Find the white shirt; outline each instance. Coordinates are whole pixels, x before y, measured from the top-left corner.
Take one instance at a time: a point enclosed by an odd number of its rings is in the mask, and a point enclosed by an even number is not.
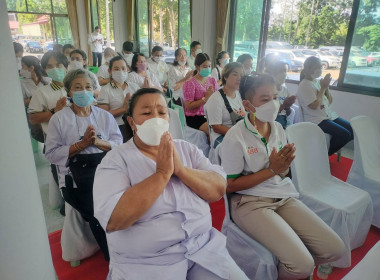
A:
[[[128,68],[129,67],[131,67],[132,63],[132,58],[133,60],[134,54],[132,53],[128,54],[124,53],[122,53],[123,58],[126,60]]]
[[[194,65],[195,59],[195,57],[191,55],[187,58],[187,62],[190,68],[193,70],[195,69],[195,63]]]
[[[311,81],[307,79],[303,79],[300,83],[298,87],[297,93],[296,93],[299,105],[301,106],[304,119],[305,122],[310,122],[318,124],[324,120],[330,119],[333,120],[339,117],[338,115],[330,109],[329,104],[327,97],[323,94],[323,102],[315,109],[311,109],[308,105],[314,102],[317,98],[317,94],[321,88],[320,84],[320,80]]]
[[[91,51],[94,52],[101,53],[103,52],[102,48],[103,44],[103,38],[102,34],[94,32],[89,37],[88,43],[91,45]],[[97,41],[94,40],[101,40],[101,42]]]
[[[129,72],[128,75],[127,82],[129,83],[133,83],[137,84],[140,88],[143,86],[145,78],[137,74],[137,72],[131,71],[133,72]],[[148,70],[146,70],[146,73],[150,81],[151,85],[157,87],[161,87],[160,83],[156,76],[151,72]]]
[[[210,132],[211,144],[212,148],[215,140],[222,134],[217,133],[212,129],[211,125],[223,125],[228,127],[232,127],[232,122],[230,114],[227,109],[225,105],[224,101],[219,91],[215,91],[210,97],[205,105],[205,110],[209,126],[211,127]],[[231,107],[235,112],[245,118],[245,111],[240,94],[237,90],[235,93],[235,98],[231,98],[228,96],[226,96],[229,103]]]
[[[51,80],[52,79],[48,77],[44,77],[42,78],[43,82],[40,82],[36,85],[32,78],[24,78],[20,80],[21,82],[21,87],[24,99],[28,99],[32,97],[34,93],[34,92],[43,87],[46,85],[50,84]]]
[[[189,66],[184,66],[184,68],[180,68],[182,67],[179,65],[175,66],[171,66],[169,70],[168,75],[169,87],[172,89],[175,87],[176,83],[183,79],[186,75],[188,72],[192,70]],[[178,100],[178,98],[182,98],[183,100],[183,92],[182,87],[175,91],[173,90],[173,98],[176,100]]]
[[[57,101],[62,97],[67,97],[66,91],[63,87],[61,88],[53,83],[44,86],[40,88],[34,93],[32,98],[29,104],[28,113],[30,114],[48,111],[56,107]],[[48,126],[48,122],[41,123],[43,132],[47,135]],[[67,105],[71,104],[67,100]]]
[[[167,80],[167,76],[169,69],[169,67],[164,61],[160,60],[157,62],[153,61],[153,59],[152,58],[148,58],[147,61],[149,71],[153,73],[158,79],[161,85],[163,85]]]
[[[218,65],[216,65],[216,67],[212,69],[211,76],[212,77],[218,82],[218,81],[222,79],[222,74],[223,68],[222,68]],[[219,74],[218,72],[219,69]]]
[[[109,65],[104,64],[102,65],[98,68],[97,77],[100,77],[104,79],[108,79],[110,76],[109,71],[108,73]]]
[[[100,85],[97,77],[93,72],[89,71],[89,75],[92,76],[92,80],[93,78],[96,82],[96,85],[94,89],[95,90],[101,91],[99,90],[101,90],[101,86]]]
[[[133,83],[128,83],[125,89],[123,90],[116,85],[112,80],[111,82],[104,86],[102,88],[99,94],[98,99],[98,105],[107,105],[111,108],[109,109],[112,110],[118,109],[122,107],[124,103],[125,96],[129,93],[132,95],[140,88],[137,84]],[[118,125],[123,125],[124,123],[122,116],[115,117],[116,121]]]
[[[48,129],[48,133],[45,144],[46,148],[45,156],[50,163],[57,165],[57,169],[59,178],[59,188],[65,187],[65,175],[68,174],[68,168],[66,167],[69,157],[69,150],[71,145],[79,141],[84,134],[88,126],[92,124],[95,128],[97,135],[103,140],[109,142],[112,148],[123,143],[123,139],[119,129],[112,115],[106,111],[95,106],[91,106],[91,114],[87,117],[80,117],[75,115],[71,108],[67,107],[53,115],[49,123]],[[91,145],[79,153],[82,154],[86,154],[99,153],[104,152],[95,146]]]
[[[189,260],[198,264],[222,278],[227,280],[229,274],[227,260],[226,237],[212,227],[209,204],[197,195],[181,181],[173,175],[164,190],[151,207],[129,228],[112,232],[106,232],[110,258],[109,274],[108,279],[127,279],[131,280],[150,279],[158,279],[173,280],[186,279]],[[156,172],[156,162],[144,155],[135,145],[133,139],[109,152],[98,167],[95,176],[93,192],[94,202],[94,214],[105,231],[114,208],[126,190],[146,179]],[[184,166],[200,170],[212,171],[226,177],[220,166],[212,165],[209,161],[196,146],[185,141],[174,139],[174,144]]]
[[[271,132],[269,138],[268,143],[264,143],[265,138],[259,134],[257,130],[250,122],[247,114],[244,120],[240,121],[228,131],[224,138],[219,151],[221,159],[221,164],[227,174],[227,178],[235,178],[257,172],[263,169],[268,168],[269,164],[269,157],[273,149],[281,150],[287,143],[286,137],[283,129],[280,123],[276,122],[270,123],[271,127]],[[237,193],[248,195],[272,198],[277,198],[298,197],[299,195],[289,177],[282,178],[278,175],[275,176],[261,183],[243,191],[238,191]]]
[[[282,105],[287,97],[290,97],[291,95],[290,91],[288,90],[286,86],[282,85],[280,90],[277,90],[277,87],[276,90],[277,100],[279,101],[280,105]],[[280,113],[279,111],[279,115],[285,115],[286,117],[286,111],[284,108]]]

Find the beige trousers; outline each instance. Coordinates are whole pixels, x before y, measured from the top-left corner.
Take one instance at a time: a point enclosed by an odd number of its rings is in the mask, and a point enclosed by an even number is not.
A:
[[[266,247],[269,250],[279,259],[278,269],[279,279],[299,279],[308,277],[312,272],[315,265],[331,262],[340,258],[345,253],[345,245],[338,235],[312,211],[300,201],[294,198],[278,199],[251,196],[247,195],[233,194],[231,198],[231,215],[234,222],[246,233]]]

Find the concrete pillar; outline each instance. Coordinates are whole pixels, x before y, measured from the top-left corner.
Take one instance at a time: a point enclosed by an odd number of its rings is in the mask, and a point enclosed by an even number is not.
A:
[[[56,278],[51,256],[38,182],[29,133],[23,103],[23,99],[17,71],[16,62],[8,22],[6,0],[0,0],[0,59],[1,63],[0,70],[0,82],[1,86],[0,95],[0,129],[1,133],[0,142],[0,279],[25,280],[51,280]]]
[[[114,26],[114,33],[115,49],[118,53],[122,51],[122,43],[128,40],[128,31],[127,10],[127,1],[123,0],[124,1],[112,1],[113,16]]]

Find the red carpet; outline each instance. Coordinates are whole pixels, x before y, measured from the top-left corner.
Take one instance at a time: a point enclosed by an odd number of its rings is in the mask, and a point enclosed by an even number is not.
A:
[[[61,234],[61,230],[56,232],[49,234],[49,240],[52,253],[53,263],[59,280],[105,280],[108,272],[108,265],[104,260],[102,253],[100,252],[89,258],[82,261],[80,266],[72,268],[68,262],[63,261],[61,257],[62,253],[60,242]],[[363,246],[353,251],[352,252],[352,267],[343,269],[335,268],[333,272],[329,277],[329,280],[340,280],[359,262],[376,242],[380,240],[380,229],[372,227]],[[331,173],[338,178],[345,181],[347,177],[352,164],[352,160],[342,157],[341,162],[337,162],[336,154],[330,157],[330,163]],[[212,216],[212,225],[220,231],[224,217],[224,202],[222,198],[220,201],[210,204]],[[314,280],[319,280],[315,272]]]

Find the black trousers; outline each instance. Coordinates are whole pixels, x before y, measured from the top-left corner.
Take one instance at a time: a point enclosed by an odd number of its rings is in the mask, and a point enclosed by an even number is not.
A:
[[[68,203],[81,214],[84,220],[88,222],[91,230],[98,244],[104,255],[105,260],[109,262],[109,253],[108,248],[105,231],[104,231],[99,222],[94,216],[93,197],[92,189],[90,190],[82,189],[79,187],[74,189],[69,181],[73,179],[70,175],[66,175],[66,187],[61,188],[62,193],[65,201]]]
[[[102,64],[102,53],[100,52],[92,52],[93,58],[93,66],[94,66],[97,67],[95,66],[100,67]]]

